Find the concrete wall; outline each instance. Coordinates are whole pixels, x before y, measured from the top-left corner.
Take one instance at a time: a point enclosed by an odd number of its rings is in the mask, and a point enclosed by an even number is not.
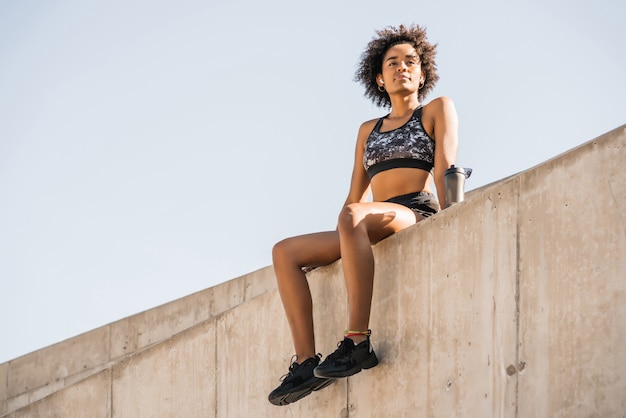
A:
[[[0,365],[0,416],[17,417],[544,417],[626,417],[626,179],[622,168],[626,162],[626,125],[532,169],[467,194],[467,200],[376,245],[376,274],[372,318],[373,340],[381,365],[339,382],[290,406],[272,407],[265,399],[288,367],[292,349],[288,329],[270,267],[95,330],[72,339]],[[314,302],[318,351],[327,354],[333,350],[345,327],[345,296],[340,262],[309,273]]]

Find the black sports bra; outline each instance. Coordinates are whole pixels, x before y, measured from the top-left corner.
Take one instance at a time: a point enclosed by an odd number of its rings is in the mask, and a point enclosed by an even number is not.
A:
[[[363,160],[364,166],[370,179],[380,172],[391,169],[405,167],[422,169],[430,172],[434,166],[434,160],[435,142],[425,131],[421,122],[422,106],[415,110],[408,122],[396,129],[386,132],[379,131],[385,117],[379,119],[367,140]]]

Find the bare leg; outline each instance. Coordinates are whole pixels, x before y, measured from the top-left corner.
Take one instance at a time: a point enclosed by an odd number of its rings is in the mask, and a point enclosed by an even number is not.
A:
[[[279,292],[291,331],[294,347],[298,363],[315,355],[315,346],[311,295],[307,279],[301,268],[307,266],[312,267],[330,264],[340,258],[339,235],[337,231],[324,232],[294,237],[283,240],[275,245],[272,252],[274,269],[277,280]]]
[[[377,202],[352,204],[345,207],[340,215],[339,220],[340,250],[348,300],[348,330],[364,331],[368,329],[373,290],[374,268],[374,259],[371,245],[398,231],[416,223],[421,218],[408,208],[391,203]],[[365,336],[351,337],[356,344],[364,340]]]

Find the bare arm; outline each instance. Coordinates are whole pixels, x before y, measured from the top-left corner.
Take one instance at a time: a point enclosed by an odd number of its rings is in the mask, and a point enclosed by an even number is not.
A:
[[[365,122],[360,126],[357,138],[354,160],[349,192],[345,202],[343,206],[353,203],[363,202],[368,198],[370,189],[370,181],[363,164],[363,157],[365,148],[365,144],[370,133],[374,126],[376,121],[371,121]]]
[[[458,144],[458,118],[454,104],[452,100],[446,97],[440,97],[428,104],[433,107],[432,111],[433,117],[433,134],[436,144],[435,150],[434,173],[434,180],[441,209],[446,208],[446,195],[444,179],[444,173],[451,165],[456,163]]]

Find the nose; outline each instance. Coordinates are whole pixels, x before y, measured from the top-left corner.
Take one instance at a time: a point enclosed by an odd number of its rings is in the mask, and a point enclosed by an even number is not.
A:
[[[405,62],[405,61],[402,60],[400,63],[400,65],[398,67],[398,71],[403,71],[408,69],[408,67]]]

